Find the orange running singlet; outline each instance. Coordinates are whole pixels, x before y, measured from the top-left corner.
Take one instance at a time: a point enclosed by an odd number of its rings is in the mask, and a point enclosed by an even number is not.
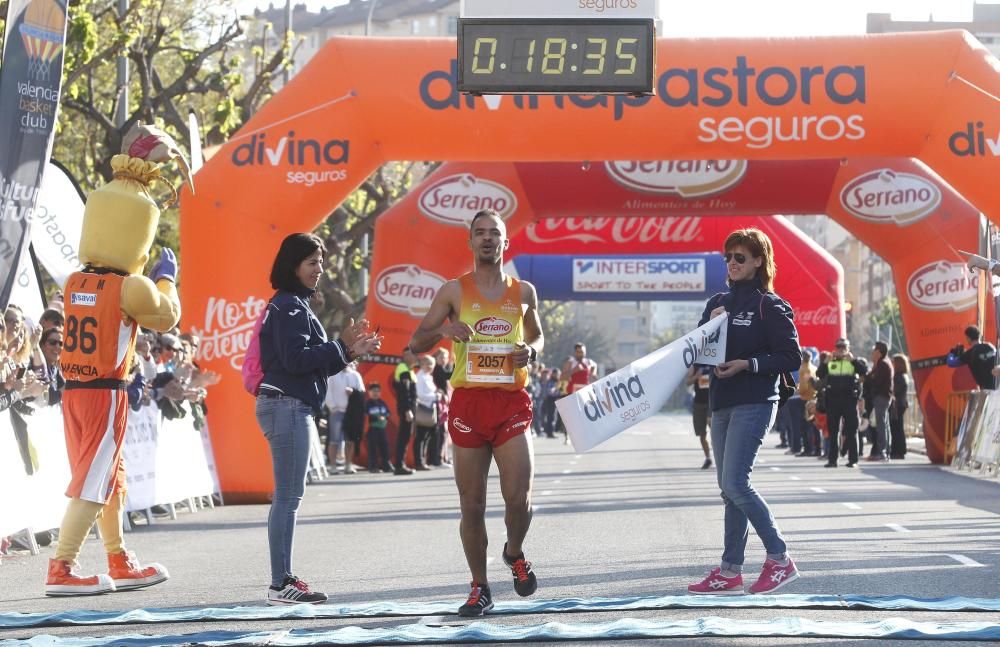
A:
[[[98,273],[91,271],[81,271],[71,275],[64,288],[65,317],[64,348],[61,357],[62,372],[66,380],[84,382],[96,380],[125,380],[129,374],[137,331],[137,324],[121,312],[121,295],[124,276],[112,273]]]
[[[464,343],[458,342],[454,343],[455,369],[451,379],[452,386],[456,388],[490,388],[514,391],[522,390],[527,382],[528,368],[514,368],[512,356],[515,344],[524,340],[520,282],[512,277],[506,276],[507,287],[498,301],[492,302],[485,299],[476,286],[473,275],[469,273],[459,278],[462,295],[459,314],[459,319],[470,326],[474,332],[471,341]]]

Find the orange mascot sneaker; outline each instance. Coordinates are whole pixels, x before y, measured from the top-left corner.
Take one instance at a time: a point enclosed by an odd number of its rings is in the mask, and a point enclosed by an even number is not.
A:
[[[113,582],[114,589],[118,591],[131,590],[155,585],[170,578],[166,568],[158,563],[154,563],[144,566],[139,563],[134,554],[123,551],[121,552],[108,554],[108,563],[109,571],[108,576]]]
[[[95,595],[115,591],[117,587],[110,576],[101,574],[87,577],[82,577],[76,573],[79,566],[76,562],[71,562],[55,559],[50,559],[45,589],[45,596],[68,596]]]

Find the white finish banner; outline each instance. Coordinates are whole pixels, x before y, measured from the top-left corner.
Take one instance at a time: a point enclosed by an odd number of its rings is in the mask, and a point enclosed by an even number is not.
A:
[[[656,414],[668,400],[693,364],[717,365],[725,361],[728,315],[722,315],[654,352],[556,402],[557,408],[577,453],[587,451],[643,420]]]
[[[657,11],[657,0],[471,0],[460,0],[460,17],[467,18],[621,18],[655,19]]]

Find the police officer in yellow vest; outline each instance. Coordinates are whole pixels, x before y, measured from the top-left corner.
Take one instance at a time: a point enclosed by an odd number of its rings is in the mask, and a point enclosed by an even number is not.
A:
[[[828,460],[825,467],[836,467],[839,454],[839,433],[842,421],[848,449],[848,467],[853,469],[858,461],[858,444],[857,435],[859,424],[858,402],[861,395],[861,380],[865,373],[865,369],[850,352],[848,340],[841,338],[836,341],[833,358],[817,370],[817,377],[824,382],[824,391],[829,432]]]

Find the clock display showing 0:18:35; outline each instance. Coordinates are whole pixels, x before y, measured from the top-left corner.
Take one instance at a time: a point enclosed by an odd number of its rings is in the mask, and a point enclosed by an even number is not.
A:
[[[477,21],[468,21],[460,27],[460,91],[508,91],[543,92],[575,91],[646,92],[652,87],[653,35],[652,26],[643,21],[599,22],[590,21],[536,22],[507,22],[483,24]]]

